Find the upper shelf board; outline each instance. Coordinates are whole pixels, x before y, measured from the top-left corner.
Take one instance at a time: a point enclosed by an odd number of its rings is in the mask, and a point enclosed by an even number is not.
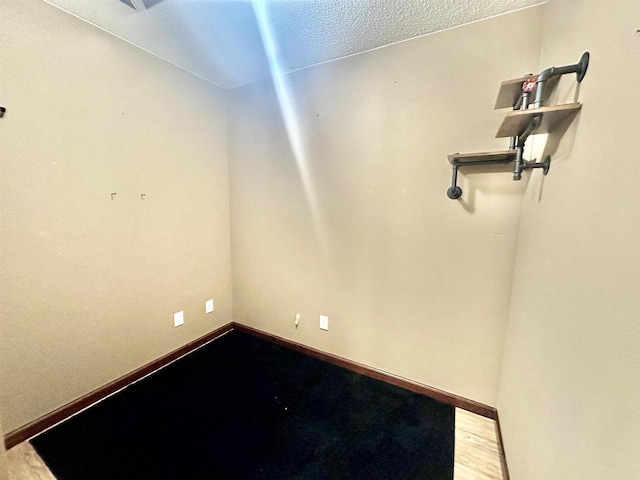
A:
[[[500,86],[494,109],[511,108],[515,105],[522,94],[522,86],[525,81],[532,79],[537,79],[538,75],[532,75],[534,74],[510,80],[503,81]],[[546,85],[543,94],[542,102],[546,101],[558,82],[559,77],[553,77],[546,81]],[[532,97],[535,96],[535,92],[532,92]]]
[[[525,131],[535,115],[542,115],[542,119],[540,127],[535,130],[532,134],[550,133],[565,121],[568,121],[576,116],[582,105],[581,103],[572,103],[553,106],[536,108],[531,108],[524,110],[515,110],[507,113],[495,138],[500,138],[518,136],[525,132]]]
[[[537,75],[530,75],[519,78],[503,81],[500,86],[495,106],[494,109],[508,108],[512,108],[522,94],[522,86],[525,81],[532,78],[537,78]]]

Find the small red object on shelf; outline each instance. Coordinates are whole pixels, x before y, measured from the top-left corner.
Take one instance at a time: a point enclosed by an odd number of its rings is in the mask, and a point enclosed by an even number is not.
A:
[[[523,82],[522,87],[522,91],[525,92],[533,92],[537,87],[537,80],[536,78],[532,78]]]

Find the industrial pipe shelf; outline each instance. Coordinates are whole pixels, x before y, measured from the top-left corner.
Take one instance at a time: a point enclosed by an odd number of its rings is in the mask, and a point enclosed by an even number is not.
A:
[[[550,157],[546,156],[543,162],[527,161],[524,157],[524,147],[529,136],[533,134],[550,133],[574,119],[581,108],[581,103],[574,103],[551,106],[543,106],[561,76],[570,73],[575,73],[577,82],[581,82],[586,74],[590,57],[586,51],[577,64],[558,67],[551,67],[536,75],[529,75],[502,82],[496,99],[495,108],[513,108],[506,114],[495,138],[510,138],[509,150],[461,154],[457,153],[448,155],[448,159],[452,166],[452,185],[447,191],[448,198],[459,199],[463,191],[456,185],[459,167],[513,163],[513,180],[521,180],[523,170],[542,168],[544,175],[548,173],[550,165]]]

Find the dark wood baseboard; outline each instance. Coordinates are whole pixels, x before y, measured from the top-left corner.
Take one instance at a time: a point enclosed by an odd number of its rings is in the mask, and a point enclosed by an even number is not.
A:
[[[501,466],[503,474],[503,480],[510,480],[504,445],[500,426],[499,417],[496,410],[495,426],[497,441],[499,450]]]
[[[95,390],[5,435],[4,439],[6,450],[30,438],[62,421],[119,390],[129,385],[213,340],[233,329],[233,323],[229,323],[191,342]]]
[[[471,412],[495,420],[497,419],[497,412],[495,408],[436,388],[432,387],[368,366],[294,342],[250,327],[233,322],[233,329],[250,334],[336,365],[366,376],[380,380],[429,397],[439,401]]]

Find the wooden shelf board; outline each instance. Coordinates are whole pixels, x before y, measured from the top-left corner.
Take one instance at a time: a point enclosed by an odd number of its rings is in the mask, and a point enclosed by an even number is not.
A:
[[[522,84],[527,80],[538,77],[538,75],[533,75],[533,74],[514,79],[503,81],[500,86],[494,109],[511,108],[522,94]],[[542,101],[545,102],[558,84],[559,77],[553,77],[547,80],[544,88]],[[532,102],[536,92],[532,92],[530,102]]]
[[[519,78],[503,81],[500,86],[494,109],[508,108],[512,108],[514,104],[522,94],[522,83],[529,79],[538,77],[536,75],[530,75]]]
[[[502,161],[509,162],[515,159],[516,154],[516,150],[504,150],[502,151],[482,152],[461,154],[459,153],[452,154],[447,156],[450,163],[453,164],[454,160],[458,160],[459,166],[469,162],[486,161],[488,162],[493,161]]]
[[[535,108],[531,108],[524,110],[516,110],[507,113],[495,138],[511,137],[521,135],[526,129],[533,117],[542,113],[542,121],[540,127],[533,132],[534,134],[549,133],[551,132],[564,122],[569,120],[576,116],[582,105],[581,103],[566,104],[546,107]]]

